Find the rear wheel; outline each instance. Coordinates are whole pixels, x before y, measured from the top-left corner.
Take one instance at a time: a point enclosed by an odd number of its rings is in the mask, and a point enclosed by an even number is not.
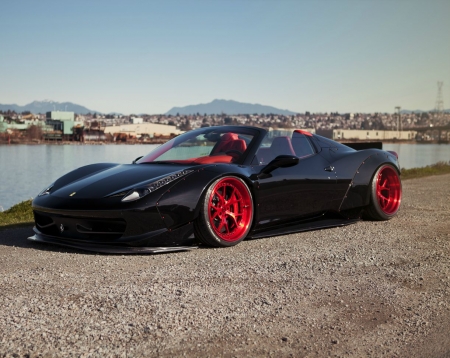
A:
[[[250,230],[253,219],[253,203],[251,194],[249,188],[242,179],[232,176],[227,176],[219,179],[212,183],[203,196],[199,216],[194,223],[194,232],[196,237],[202,242],[208,245],[218,247],[223,247],[234,246],[243,240],[247,235]]]
[[[388,220],[395,216],[399,209],[401,203],[402,193],[402,188],[400,179],[397,170],[392,165],[384,164],[376,172],[371,183],[371,201],[368,208],[366,210],[366,214],[370,219],[379,220]]]

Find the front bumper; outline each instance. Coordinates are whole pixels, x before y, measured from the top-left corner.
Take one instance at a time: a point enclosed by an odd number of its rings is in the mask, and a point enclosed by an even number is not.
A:
[[[34,208],[35,224],[34,230],[35,234],[27,239],[32,241],[48,243],[90,251],[108,253],[153,253],[188,250],[196,248],[193,233],[193,224],[189,223],[172,230],[167,228],[155,208],[139,211],[80,211],[54,210],[43,208]]]
[[[171,252],[192,250],[198,248],[197,246],[183,246],[161,247],[150,247],[128,246],[120,246],[96,244],[96,243],[69,241],[39,233],[37,229],[34,229],[35,235],[28,237],[28,240],[36,242],[53,244],[56,245],[100,253],[119,254],[153,254]]]

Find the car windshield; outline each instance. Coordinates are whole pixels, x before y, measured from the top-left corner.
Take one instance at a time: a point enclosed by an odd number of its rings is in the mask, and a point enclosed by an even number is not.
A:
[[[181,135],[171,140],[155,149],[136,163],[140,164],[158,162],[180,163],[193,164],[220,163],[228,163],[237,162],[246,152],[249,145],[257,133],[244,127],[242,129],[234,127],[230,128],[224,127],[217,127],[215,128],[205,128],[188,132]]]

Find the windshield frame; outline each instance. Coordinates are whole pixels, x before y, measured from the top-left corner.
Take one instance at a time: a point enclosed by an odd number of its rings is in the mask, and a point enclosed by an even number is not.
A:
[[[258,148],[261,141],[265,136],[267,132],[265,129],[256,127],[242,126],[215,126],[213,127],[206,127],[186,132],[159,146],[137,161],[136,164],[163,163],[172,163],[170,160],[164,161],[154,161],[159,157],[175,146],[179,144],[203,134],[206,134],[212,132],[217,132],[224,133],[231,132],[244,135],[251,135],[253,136],[244,153],[236,160],[231,163],[232,164],[242,165],[246,164],[249,165],[253,158],[257,148]],[[190,165],[201,164],[193,161],[185,163]],[[173,161],[174,164],[180,164],[180,161]],[[222,163],[220,161],[214,164]]]

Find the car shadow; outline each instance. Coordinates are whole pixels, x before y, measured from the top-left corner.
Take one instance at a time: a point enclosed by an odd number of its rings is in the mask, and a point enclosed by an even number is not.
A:
[[[6,226],[1,228],[0,233],[0,245],[3,246],[17,247],[24,248],[28,248],[33,245],[26,239],[33,234],[33,225],[21,225],[12,225]]]
[[[20,224],[22,225],[12,225],[3,227],[0,231],[0,247],[3,246],[31,249],[50,252],[68,253],[72,253],[88,255],[98,255],[98,253],[90,252],[68,247],[65,247],[47,243],[34,242],[27,239],[34,234],[33,228],[33,224],[27,225]]]

